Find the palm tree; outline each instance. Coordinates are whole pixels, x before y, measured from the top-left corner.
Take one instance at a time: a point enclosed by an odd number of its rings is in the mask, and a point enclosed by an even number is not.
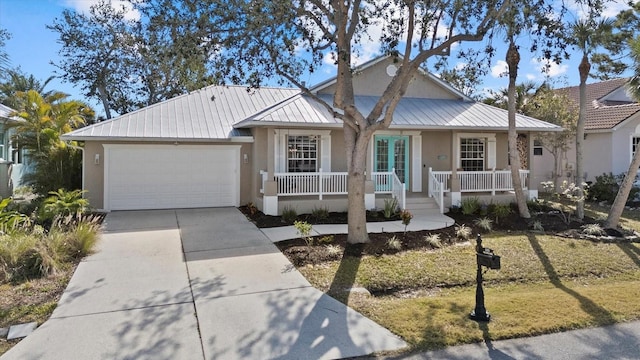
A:
[[[16,96],[22,106],[13,115],[25,120],[13,124],[16,132],[12,139],[28,152],[32,165],[25,176],[26,182],[32,184],[36,192],[43,195],[61,188],[72,190],[80,187],[81,181],[81,155],[79,151],[60,140],[60,135],[82,126],[94,117],[94,111],[81,101],[67,100],[68,95],[59,92],[55,92],[45,98],[33,89],[26,92],[18,92]]]
[[[576,130],[576,184],[579,190],[577,205],[576,206],[576,217],[581,221],[584,217],[584,186],[583,153],[583,147],[585,128],[587,104],[586,89],[586,82],[589,76],[591,68],[591,63],[590,58],[594,50],[602,44],[603,39],[602,34],[611,31],[613,24],[612,20],[604,19],[597,21],[591,18],[580,20],[573,24],[572,29],[574,44],[582,53],[582,58],[578,68],[580,81],[579,86],[579,112]]]
[[[8,78],[6,82],[0,84],[0,103],[15,109],[21,108],[21,105],[19,104],[20,98],[15,95],[20,92],[26,92],[30,90],[34,90],[40,94],[44,99],[54,94],[55,90],[45,91],[46,86],[55,78],[53,75],[42,81],[38,80],[32,75],[27,75],[21,72],[19,68],[8,72]]]

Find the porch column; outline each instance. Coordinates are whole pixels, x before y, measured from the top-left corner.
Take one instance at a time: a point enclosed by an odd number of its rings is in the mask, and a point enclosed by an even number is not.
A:
[[[367,155],[366,158],[366,165],[365,188],[365,210],[373,209],[376,207],[375,202],[375,185],[373,181],[372,173],[375,171],[373,159],[374,147],[374,137],[372,136],[369,142]]]
[[[411,161],[412,167],[411,192],[422,192],[422,138],[421,134],[418,135],[411,135],[412,145],[412,157]]]
[[[457,171],[459,160],[459,138],[458,133],[452,132],[452,140],[451,144],[452,148],[451,165],[450,165],[452,173],[450,180],[450,186],[451,206],[460,206],[461,200],[461,193],[459,180],[457,176]]]
[[[267,129],[267,154],[271,154],[274,156],[267,156],[266,182],[264,182],[263,205],[263,212],[267,215],[278,216],[278,211],[277,182],[272,179],[274,179],[276,156],[276,146],[277,148],[276,140],[279,135],[278,132],[272,129]]]
[[[277,185],[277,181],[270,180],[265,182],[264,186],[263,205],[263,210],[264,214],[268,215],[277,216],[278,214],[278,206]]]
[[[533,151],[534,147],[534,134],[530,132],[528,135],[529,140],[528,145],[528,158],[529,174],[527,178],[528,198],[529,200],[538,199],[538,189],[537,184],[534,183],[534,174],[535,170],[534,161],[534,155]]]

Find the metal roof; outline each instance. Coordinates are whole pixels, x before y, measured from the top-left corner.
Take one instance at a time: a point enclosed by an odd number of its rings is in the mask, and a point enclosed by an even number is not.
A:
[[[399,103],[394,113],[391,128],[436,129],[508,130],[508,111],[479,102],[443,99],[403,98]],[[331,116],[330,112],[311,97],[299,94],[251,117],[244,121],[236,124],[236,128],[244,128],[257,126],[280,125],[296,125],[341,126],[342,123]],[[516,127],[521,130],[544,131],[559,131],[562,127],[522,115],[516,115]],[[356,96],[355,101],[358,108],[363,114],[367,114],[371,111],[378,100],[376,96]],[[332,101],[332,95],[320,95],[319,97],[328,103]]]
[[[1,104],[0,105],[0,118],[6,119],[14,121],[22,121],[24,120],[15,116],[10,116],[11,113],[15,112],[15,110],[5,105]]]
[[[65,140],[141,140],[145,141],[162,140],[189,140],[194,141],[227,140],[250,135],[247,131],[233,128],[233,124],[261,110],[299,93],[298,89],[276,88],[249,89],[243,86],[211,86],[161,102],[118,117],[76,130],[61,136]]]

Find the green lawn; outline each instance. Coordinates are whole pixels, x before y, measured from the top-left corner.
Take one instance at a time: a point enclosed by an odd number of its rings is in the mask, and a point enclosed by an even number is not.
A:
[[[475,294],[475,242],[452,246],[436,250],[415,250],[387,256],[350,257],[321,265],[303,267],[299,269],[315,287],[325,291],[383,325],[409,342],[414,350],[432,349],[455,344],[526,336],[631,320],[640,318],[640,243],[601,243],[528,233],[515,234],[493,233],[483,237],[483,245],[492,249],[501,256],[502,270],[488,270],[485,275],[486,306],[493,318],[489,324],[481,325],[468,319],[469,312],[474,308]],[[366,287],[375,296],[351,295],[343,290],[352,287]]]

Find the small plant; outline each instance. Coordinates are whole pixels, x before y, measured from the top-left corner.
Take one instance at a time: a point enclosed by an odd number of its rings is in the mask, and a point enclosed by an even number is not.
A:
[[[287,223],[290,224],[294,223],[295,220],[296,222],[297,216],[297,212],[294,208],[289,206],[285,206],[282,213],[282,220]]]
[[[532,229],[535,231],[544,232],[544,228],[541,221],[539,220],[535,220],[532,225]]]
[[[60,190],[48,192],[50,196],[45,199],[40,215],[40,220],[50,220],[58,216],[66,216],[87,211],[89,204],[88,200],[83,198],[83,194],[87,191],[77,190],[68,191],[63,189],[58,189]]]
[[[478,219],[474,219],[474,224],[478,227],[486,232],[490,232],[492,229],[492,224],[494,222],[490,219],[486,217]]]
[[[325,248],[327,252],[327,254],[333,257],[339,256],[342,252],[342,250],[340,246],[334,245],[326,245]]]
[[[455,229],[456,237],[460,239],[467,240],[471,237],[472,232],[471,228],[463,224],[462,225],[456,226],[455,225]]]
[[[311,213],[312,217],[317,221],[321,221],[326,220],[329,216],[329,212],[327,208],[318,208],[314,207]]]
[[[586,234],[595,236],[599,236],[604,234],[604,231],[600,225],[596,223],[592,223],[590,224],[586,224],[582,226],[582,232]]]
[[[403,209],[400,213],[400,217],[405,228],[404,229],[404,234],[406,235],[407,228],[411,221],[413,217],[413,216],[409,210]]]
[[[402,243],[395,235],[393,236],[387,240],[386,245],[389,249],[396,250],[401,250],[402,246]]]
[[[11,232],[19,228],[25,227],[30,225],[30,221],[27,216],[16,211],[6,209],[11,203],[11,198],[7,198],[0,201],[0,233],[6,233]]]
[[[425,242],[429,245],[434,248],[440,248],[442,245],[441,241],[440,236],[439,234],[429,234],[424,237]]]
[[[580,195],[580,188],[574,184],[576,183],[569,183],[565,180],[560,186],[561,193],[555,193],[552,195],[559,200],[554,207],[558,210],[558,214],[565,224],[568,225],[571,223],[575,205],[580,201],[584,200],[585,195]],[[552,185],[544,183],[545,188]],[[569,205],[566,204],[568,201]]]
[[[464,215],[472,215],[479,211],[481,207],[481,204],[479,198],[475,197],[469,197],[462,199],[460,206],[461,206],[461,210]]]
[[[330,244],[334,242],[334,235],[326,235],[317,239],[317,242],[321,244]]]
[[[294,226],[301,237],[306,243],[309,248],[312,244],[314,239],[310,236],[312,229],[312,225],[309,223],[305,221],[294,221]]]
[[[398,210],[398,202],[396,198],[391,198],[393,199],[385,199],[384,202],[384,207],[383,214],[386,219],[390,218],[396,214]]]
[[[500,203],[498,204],[494,204],[492,208],[492,213],[491,213],[495,220],[495,224],[499,224],[500,219],[506,218],[512,212],[510,204],[506,204]]]
[[[248,202],[246,206],[247,210],[248,211],[251,216],[252,214],[252,216],[256,214],[258,210],[254,203],[252,202]]]
[[[527,201],[527,206],[530,211],[538,212],[542,211],[543,207],[543,205],[541,201],[537,199],[532,199]]]

